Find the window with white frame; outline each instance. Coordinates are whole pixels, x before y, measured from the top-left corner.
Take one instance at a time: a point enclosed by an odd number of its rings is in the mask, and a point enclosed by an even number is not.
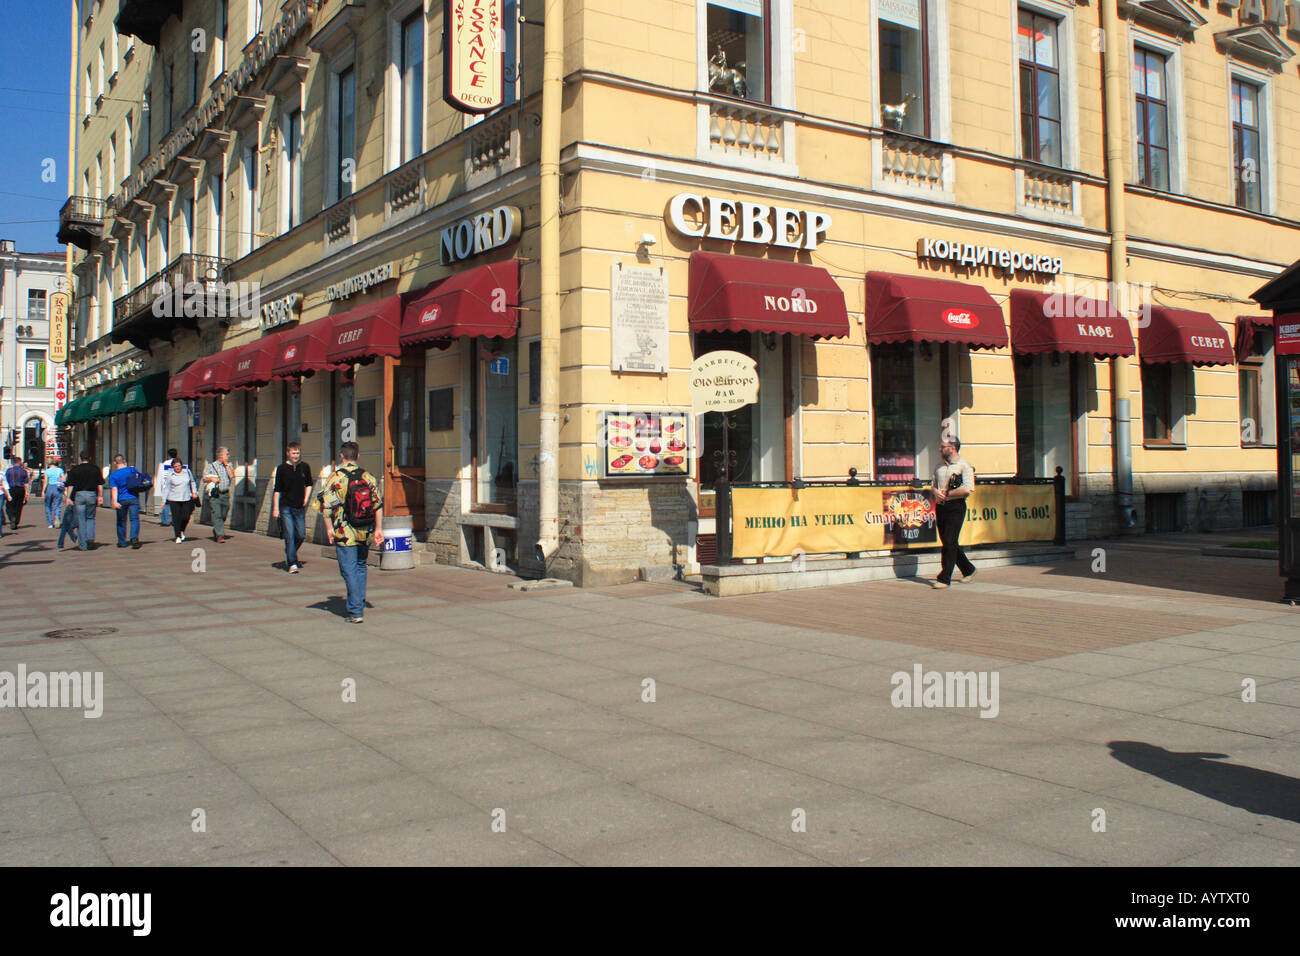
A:
[[[923,137],[930,137],[932,104],[929,62],[929,6],[932,0],[883,0],[877,6],[877,64],[882,127]]]
[[[125,118],[123,130],[123,173],[128,175],[134,166],[132,128],[134,115],[134,111],[128,110]]]
[[[92,67],[88,65],[86,69],[83,103],[83,115],[88,120],[92,111],[93,97],[92,93],[93,73]]]
[[[229,0],[218,0],[216,11],[216,18],[212,51],[213,51],[214,78],[223,74],[227,66],[227,47],[229,19]]]
[[[117,174],[117,133],[110,134],[109,146],[108,175],[108,189],[110,194],[115,191],[118,183]]]
[[[1265,103],[1264,89],[1259,84],[1234,75],[1231,79],[1230,100],[1230,113],[1233,154],[1234,202],[1237,206],[1256,211],[1264,210],[1263,187],[1265,164],[1263,110]]]
[[[423,2],[395,9],[390,25],[391,66],[390,71],[390,102],[393,106],[389,127],[390,143],[388,169],[395,168],[420,155],[424,148],[425,52],[426,23]]]
[[[225,177],[223,172],[216,172],[209,177],[209,213],[208,217],[209,227],[208,250],[214,255],[218,257],[224,256],[224,195]]]
[[[243,176],[242,205],[240,217],[240,256],[247,255],[258,247],[257,229],[258,193],[259,182],[258,167],[258,151],[254,142],[243,149]]]
[[[95,198],[102,198],[103,180],[103,167],[102,152],[96,155],[95,172]]]
[[[355,153],[355,105],[356,83],[354,65],[350,62],[332,71],[330,78],[328,130],[329,144],[327,161],[330,202],[336,202],[352,194],[354,188],[357,163]]]
[[[1133,147],[1133,182],[1157,190],[1179,192],[1185,187],[1186,169],[1182,146],[1182,105],[1180,48],[1178,44],[1155,34],[1139,33],[1132,49],[1132,90],[1130,99]]]
[[[261,32],[262,24],[262,0],[247,0],[247,41],[250,42]]]
[[[1060,166],[1064,163],[1061,70],[1058,39],[1059,21],[1036,9],[1021,7],[1018,12],[1018,39],[1021,157],[1047,165]]]
[[[770,0],[707,0],[705,15],[708,88],[709,92],[767,103],[771,101],[770,68]]]
[[[168,204],[160,206],[156,215],[156,229],[160,251],[159,268],[164,270],[170,263],[170,251],[169,247],[170,231],[170,212]]]
[[[302,204],[302,114],[299,108],[286,113],[283,120],[282,137],[283,148],[281,168],[282,172],[282,182],[285,188],[281,205],[281,231],[292,229],[301,222]]]
[[[98,66],[97,85],[96,92],[97,96],[103,96],[106,76],[105,67],[105,44],[101,42],[98,52]]]
[[[181,242],[181,254],[198,253],[195,243],[195,192],[197,183],[189,188],[181,202],[182,229]]]
[[[110,82],[118,73],[120,61],[118,34],[115,29],[110,34],[111,67]]]

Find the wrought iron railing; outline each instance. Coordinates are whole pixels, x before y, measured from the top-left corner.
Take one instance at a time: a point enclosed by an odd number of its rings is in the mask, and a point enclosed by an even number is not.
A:
[[[152,275],[148,279],[114,302],[114,328],[118,328],[151,308],[156,298],[165,291],[160,287],[166,285],[166,292],[170,294],[176,288],[183,294],[186,286],[191,283],[208,284],[222,281],[225,269],[231,260],[214,256],[182,254],[166,268]]]

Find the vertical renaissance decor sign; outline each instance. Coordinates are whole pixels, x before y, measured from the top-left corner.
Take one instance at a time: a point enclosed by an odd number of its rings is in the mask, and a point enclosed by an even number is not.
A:
[[[473,114],[486,113],[501,105],[504,99],[504,45],[503,0],[446,0],[443,37],[444,81],[443,99],[459,111]]]

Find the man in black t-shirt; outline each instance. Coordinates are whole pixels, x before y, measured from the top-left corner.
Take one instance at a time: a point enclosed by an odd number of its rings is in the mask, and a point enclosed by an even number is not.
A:
[[[73,515],[76,522],[77,542],[79,550],[88,550],[94,540],[96,508],[102,504],[102,493],[103,477],[99,468],[90,462],[89,452],[83,450],[80,455],[80,463],[68,471],[65,482],[66,493],[73,506]]]
[[[297,442],[290,442],[286,449],[286,461],[276,468],[273,489],[273,504],[272,517],[281,521],[285,550],[287,573],[298,573],[299,567],[297,555],[298,547],[305,538],[305,508],[313,487],[314,481],[310,467],[301,460],[301,445]]]

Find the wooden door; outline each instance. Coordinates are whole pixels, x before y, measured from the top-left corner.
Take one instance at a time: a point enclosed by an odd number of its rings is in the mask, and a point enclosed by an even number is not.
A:
[[[424,497],[425,493],[425,389],[424,385],[425,361],[424,349],[404,354],[399,358],[385,358],[384,401],[388,417],[385,431],[384,508],[386,515],[410,517],[415,532],[425,531]]]

